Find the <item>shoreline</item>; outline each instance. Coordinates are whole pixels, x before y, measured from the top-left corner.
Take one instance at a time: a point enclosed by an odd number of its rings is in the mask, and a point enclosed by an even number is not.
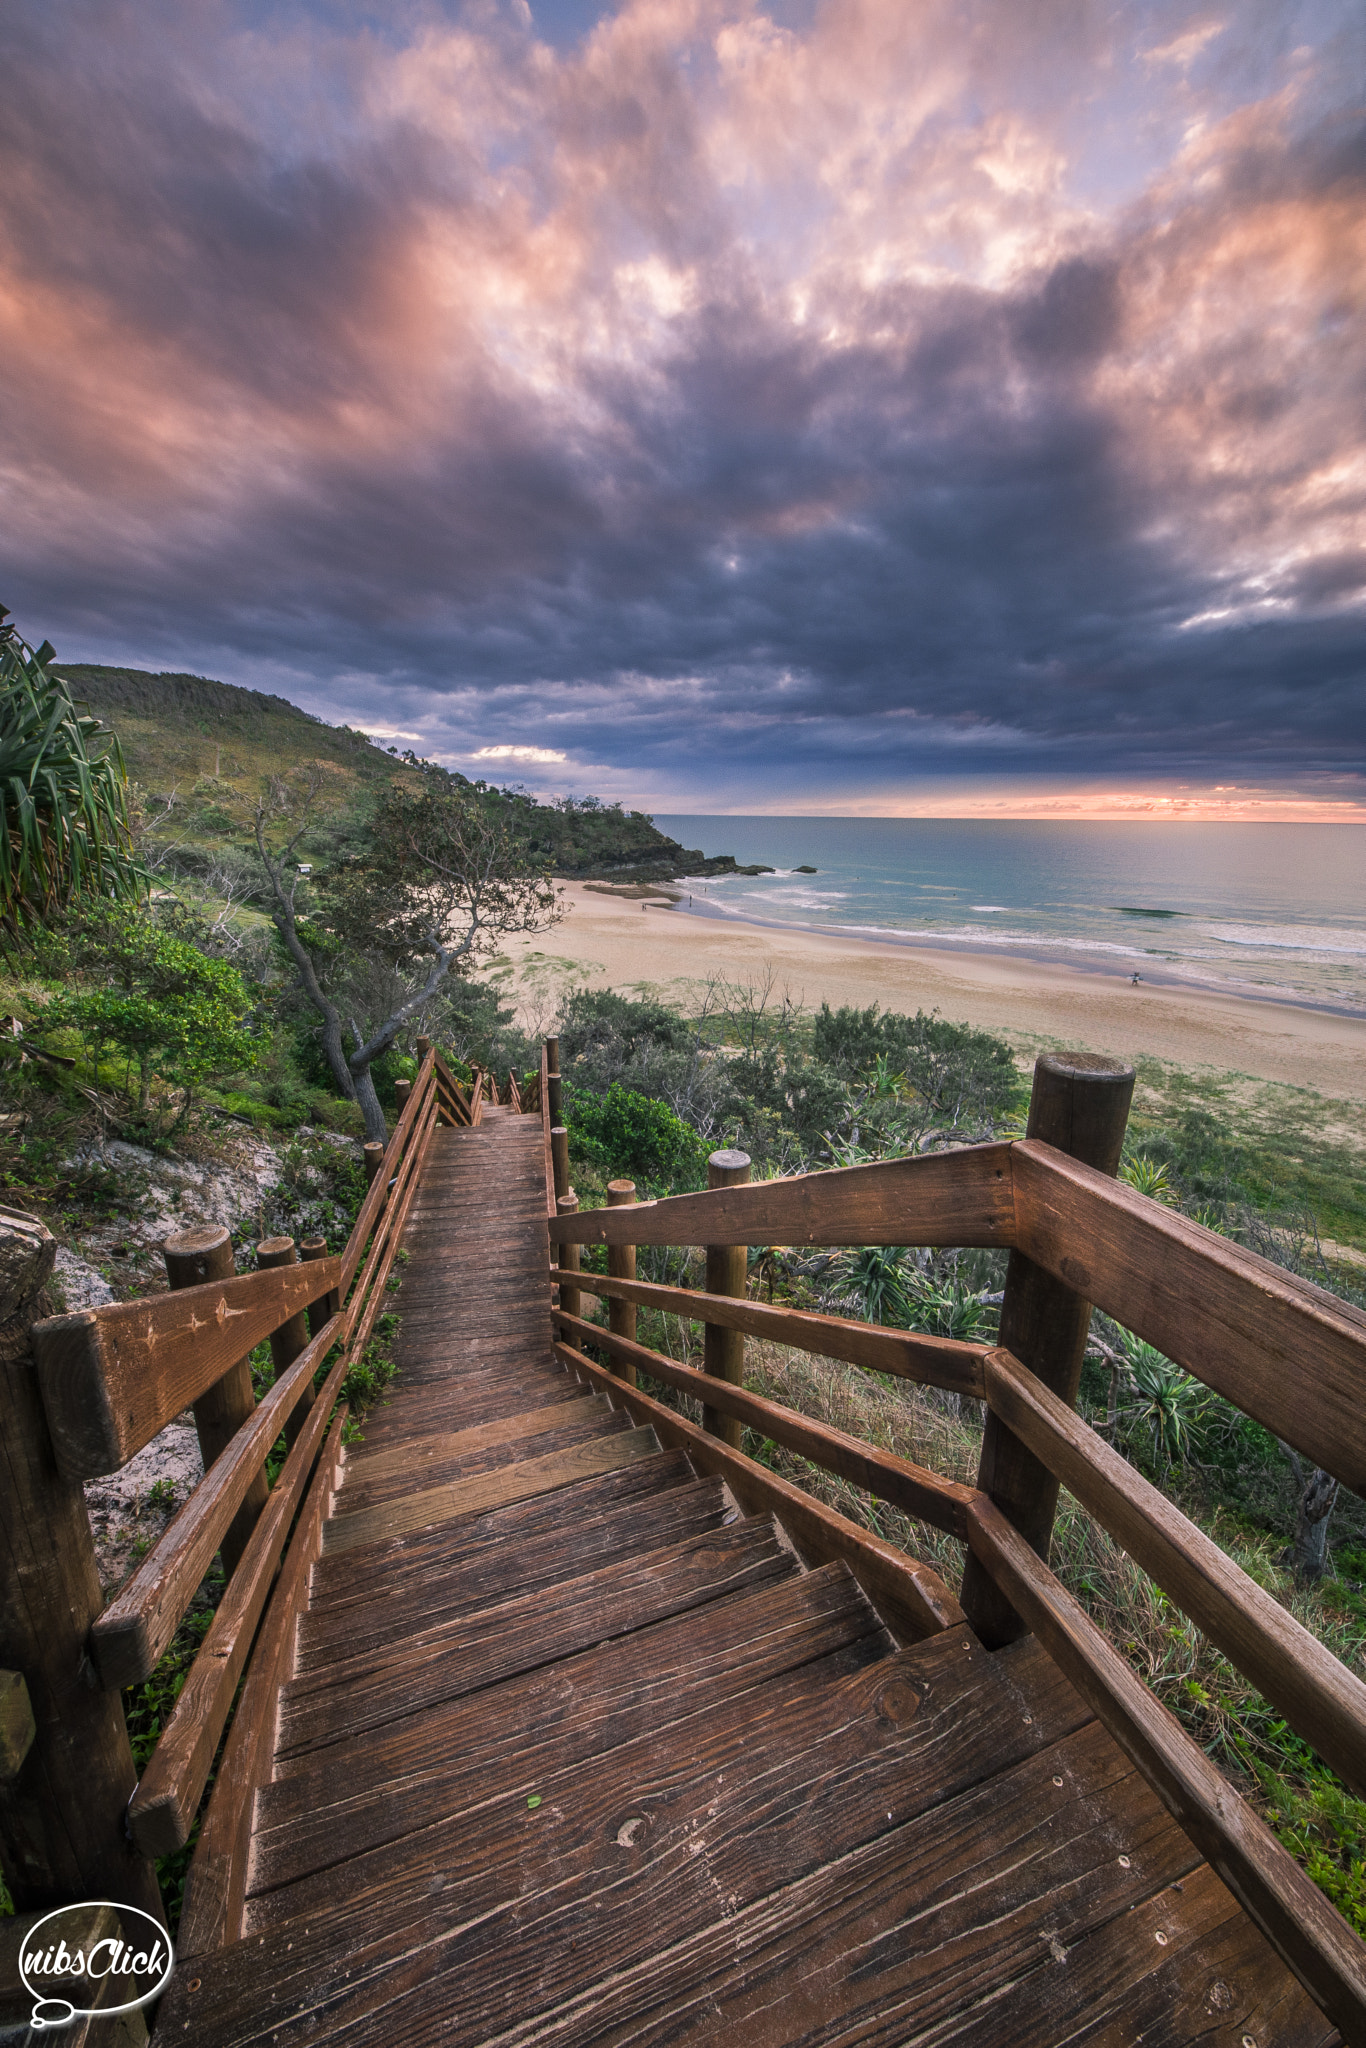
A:
[[[984,953],[760,922],[730,915],[677,914],[657,896],[627,899],[570,882],[560,884],[568,915],[549,932],[515,938],[503,952],[520,970],[519,1009],[532,1021],[546,985],[580,976],[586,986],[623,992],[650,987],[676,1000],[711,977],[749,984],[767,977],[808,1007],[877,1004],[897,1012],[939,1011],[945,1018],[995,1032],[1023,1052],[1051,1043],[1135,1059],[1151,1057],[1180,1066],[1211,1068],[1316,1091],[1330,1098],[1366,1102],[1366,1017],[1277,998],[1248,996],[1148,978],[1133,988],[1126,974],[1008,954]]]
[[[1064,972],[1130,984],[1132,971],[1102,964],[1100,958],[1077,957],[1061,946],[1050,947],[1042,940],[1034,948],[1014,942],[988,947],[975,946],[971,941],[920,934],[902,935],[891,929],[816,924],[808,925],[741,915],[706,902],[699,905],[691,901],[672,905],[675,914],[802,936],[824,938],[984,961],[1001,960],[1057,967]],[[1236,1001],[1306,1010],[1330,1016],[1366,1021],[1366,1007],[1316,1001],[1312,997],[1261,990],[1251,983],[1238,988],[1231,980],[1222,984],[1181,975],[1168,968],[1143,966],[1139,985],[1177,990],[1194,995],[1210,994]],[[1149,958],[1136,953],[1125,958]]]

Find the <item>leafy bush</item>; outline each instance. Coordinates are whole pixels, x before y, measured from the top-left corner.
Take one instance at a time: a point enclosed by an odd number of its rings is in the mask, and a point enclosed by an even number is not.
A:
[[[123,1089],[145,1133],[162,1138],[184,1121],[197,1086],[216,1073],[239,1073],[254,1066],[258,1045],[245,1026],[253,1003],[239,972],[226,961],[211,958],[137,908],[108,905],[85,914],[69,927],[64,948],[78,979],[59,990],[40,1012],[44,1032],[71,1030],[78,1036],[97,1085],[105,1060],[123,1063]],[[154,1110],[151,1084],[158,1078],[180,1094],[167,1115]]]
[[[705,1186],[707,1146],[698,1133],[663,1103],[617,1084],[601,1098],[571,1084],[565,1087],[565,1114],[570,1133],[571,1157],[616,1176],[675,1187]]]

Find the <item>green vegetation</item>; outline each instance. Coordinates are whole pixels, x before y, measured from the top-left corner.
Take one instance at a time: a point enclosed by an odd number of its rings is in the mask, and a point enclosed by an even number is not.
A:
[[[96,718],[79,714],[62,679],[49,666],[54,651],[46,641],[36,652],[21,639],[12,625],[0,624],[0,936],[11,942],[72,900],[131,900],[145,893],[146,879],[132,857],[126,776],[117,737]],[[0,623],[9,616],[0,606]]]

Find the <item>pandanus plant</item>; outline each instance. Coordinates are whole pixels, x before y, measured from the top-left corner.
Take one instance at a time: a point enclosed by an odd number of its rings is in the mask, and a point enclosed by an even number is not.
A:
[[[98,718],[78,713],[65,681],[50,669],[54,650],[46,640],[36,651],[24,642],[0,605],[0,938],[12,939],[78,896],[130,901],[146,894],[146,879],[133,854],[128,807],[127,776],[117,738]]]

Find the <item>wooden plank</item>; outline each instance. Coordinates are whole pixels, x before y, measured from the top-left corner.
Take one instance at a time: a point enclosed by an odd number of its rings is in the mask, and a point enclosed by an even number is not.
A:
[[[382,1586],[372,1583],[363,1609],[351,1600],[335,1606],[315,1605],[300,1625],[298,1669],[301,1674],[412,1636],[414,1631],[575,1578],[636,1548],[653,1549],[720,1526],[733,1515],[720,1482],[708,1478],[593,1516],[567,1515],[558,1527],[510,1545],[482,1541],[443,1560],[435,1570],[384,1579]]]
[[[527,1459],[511,1467],[420,1493],[351,1515],[341,1512],[326,1525],[324,1554],[333,1558],[373,1543],[459,1517],[479,1513],[505,1503],[572,1484],[634,1460],[657,1455],[660,1447],[651,1429],[637,1429],[541,1458]]]
[[[614,1972],[592,2010],[592,2041],[641,2047],[750,2039],[813,2048],[897,2048],[934,2038],[940,2027],[1000,1997],[1009,2011],[1016,1988],[1097,1927],[1134,1918],[1150,1889],[1186,1883],[1193,1852],[1111,1745],[1092,1726],[1039,1758],[927,1815],[915,1829],[902,1825],[784,1889],[774,1891],[627,1972]],[[539,2021],[518,2014],[498,2039],[509,2048],[585,2038],[591,1994],[585,1986],[552,2011],[541,1993]],[[1130,1957],[1135,1978],[1149,1965],[1144,1952]]]
[[[535,1495],[474,1517],[399,1536],[343,1557],[319,1559],[312,1572],[313,1607],[333,1613],[344,1607],[370,1602],[377,1587],[399,1598],[405,1584],[445,1578],[464,1561],[475,1559],[481,1550],[512,1548],[573,1523],[577,1518],[590,1519],[625,1503],[647,1504],[695,1480],[693,1470],[681,1452],[667,1449],[656,1456],[547,1494]]]
[[[339,1868],[349,1910],[341,1917],[313,1910],[337,1895],[337,1882],[306,1882],[272,1902],[254,1901],[248,1968],[209,1962],[194,1993],[179,1975],[160,2013],[170,2039],[189,2027],[197,2048],[242,2040],[263,1978],[272,1990],[268,2026],[280,2048],[315,2039],[319,2012],[348,2048],[382,2042],[470,2044],[565,2020],[568,2002],[581,1996],[605,2020],[615,1983],[652,1957],[667,1975],[669,1953],[713,1928],[729,1962],[747,1914],[790,1898],[802,1878],[821,1870],[836,1902],[853,1858],[870,1858],[880,1877],[909,1858],[933,1872],[952,1842],[1010,1868],[1020,1838],[1047,1847],[1050,1821],[1094,1786],[1137,1781],[1092,1723],[1059,1744],[1043,1713],[1001,1727],[991,1663],[962,1631],[870,1666],[835,1684],[777,1685],[757,1752],[755,1702],[741,1694],[692,1742],[645,1738],[585,1769],[577,1765],[541,1784],[539,1809],[490,1785],[484,1806],[435,1825],[396,1853],[390,1846]],[[1016,1831],[996,1831],[999,1775],[1014,1763]],[[1140,1895],[1141,1870],[1119,1871],[1111,1834],[1105,1844],[1109,1883],[1122,1895]],[[1192,1862],[1181,1836],[1159,1815],[1154,1826]],[[1075,1726],[1076,1698],[1063,1686],[1063,1724]],[[1023,1882],[1043,1880],[1038,1856],[1025,1859]],[[551,1878],[539,1896],[526,1882],[535,1867]],[[1067,1786],[1052,1788],[1065,1749]],[[959,1820],[965,1798],[976,1824]],[[757,2039],[800,2040],[798,2031]]]
[[[986,1359],[987,1394],[992,1409],[1045,1464],[1342,1777],[1359,1789],[1366,1785],[1366,1687],[1271,1595],[1249,1578],[1212,1541],[1007,1351],[997,1350]]]
[[[300,1396],[342,1331],[342,1318],[335,1315],[263,1399],[248,1422],[205,1475],[149,1553],[90,1629],[90,1653],[103,1688],[113,1692],[146,1679],[158,1664],[205,1575],[227,1527]]]
[[[600,1297],[625,1299],[691,1320],[721,1325],[800,1350],[976,1398],[984,1398],[983,1360],[987,1346],[890,1329],[852,1320],[646,1282],[627,1282],[591,1273],[565,1273],[554,1267],[549,1277],[553,1286],[563,1283]]]
[[[84,1479],[117,1470],[279,1324],[338,1285],[342,1262],[333,1257],[296,1266],[246,1274],[221,1282],[52,1318],[34,1325],[32,1337],[42,1399],[59,1467],[67,1477]]]
[[[607,1370],[566,1346],[556,1346],[565,1363],[611,1396],[638,1421],[652,1425],[661,1444],[686,1452],[695,1469],[723,1478],[747,1511],[774,1513],[806,1559],[822,1564],[838,1559],[847,1563],[886,1622],[902,1640],[913,1640],[962,1623],[962,1610],[942,1579],[927,1565],[852,1522],[695,1426],[681,1415],[634,1388],[623,1387]]]
[[[805,1417],[788,1408],[691,1368],[558,1309],[552,1309],[553,1322],[614,1357],[620,1357],[657,1379],[748,1425],[767,1437],[917,1518],[961,1539],[965,1536],[967,1511],[975,1491],[866,1443],[861,1439]]]
[[[421,1631],[403,1643],[302,1674],[283,1689],[278,1754],[282,1756],[323,1745],[496,1684],[519,1672],[552,1664],[591,1645],[632,1634],[660,1620],[791,1575],[797,1566],[776,1541],[769,1519],[760,1516],[594,1568],[584,1576]]]
[[[990,1144],[670,1198],[633,1207],[629,1218],[601,1208],[548,1219],[552,1242],[690,1245],[723,1242],[795,1245],[884,1243],[957,1246],[1009,1246],[1013,1240],[1015,1219],[1009,1143]]]
[[[629,1420],[603,1403],[606,1415],[594,1404],[591,1413],[581,1413],[582,1403],[560,1408],[562,1427],[544,1430],[525,1441],[506,1440],[448,1461],[431,1461],[407,1479],[399,1474],[362,1482],[351,1476],[340,1504],[348,1515],[451,1483],[507,1469],[525,1461],[529,1455],[543,1457],[629,1430]]]
[[[1172,1886],[1069,1944],[1041,1945],[1036,1968],[1002,1983],[973,2005],[917,2036],[916,2048],[1113,2048],[1139,2041],[1146,2048],[1179,2048],[1188,2043],[1262,2044],[1262,2048],[1341,2048],[1341,2036],[1299,1987],[1208,1865],[1200,1866]]]
[[[426,1434],[391,1450],[356,1450],[348,1460],[348,1497],[359,1483],[398,1477],[412,1480],[433,1464],[457,1461],[461,1456],[513,1441],[524,1441],[565,1424],[567,1408],[581,1410],[583,1418],[608,1415],[611,1405],[603,1398],[575,1388],[573,1401],[534,1408],[461,1430]]]
[[[268,1774],[277,1716],[280,1682],[291,1666],[297,1616],[306,1597],[309,1571],[318,1552],[322,1526],[344,1452],[342,1437],[348,1410],[344,1403],[335,1413],[250,1663],[188,1874],[177,1938],[178,1965],[238,1942],[241,1931],[255,1794]],[[177,1975],[182,1981],[190,1974],[178,1966]]]
[[[1015,1147],[1019,1214],[1018,1245],[1035,1260],[1358,1493],[1366,1490],[1366,1313],[1125,1186],[1073,1162],[1051,1148],[1030,1142]]]
[[[980,1496],[969,1515],[969,1541],[976,1555],[1073,1682],[1306,1989],[1349,2040],[1366,2038],[1366,1949],[1324,1896],[1166,1709],[1153,1696],[991,1502]]]
[[[845,1566],[833,1564],[658,1624],[645,1635],[619,1639],[564,1660],[550,1673],[535,1670],[508,1679],[497,1689],[495,1717],[488,1697],[469,1697],[285,1765],[281,1776],[261,1793],[253,1857],[253,1892],[267,1891],[342,1860],[338,1843],[376,1848],[430,1824],[434,1813],[450,1818],[490,1798],[534,1795],[538,1782],[645,1737],[676,1740],[679,1725],[698,1712],[824,1659],[844,1658],[839,1670],[851,1672],[887,1655],[889,1640]]]
[[[332,1407],[351,1361],[348,1353],[334,1365],[287,1459],[219,1606],[128,1809],[128,1826],[134,1842],[149,1857],[173,1854],[187,1842],[212,1765],[299,1500],[309,1482]]]

